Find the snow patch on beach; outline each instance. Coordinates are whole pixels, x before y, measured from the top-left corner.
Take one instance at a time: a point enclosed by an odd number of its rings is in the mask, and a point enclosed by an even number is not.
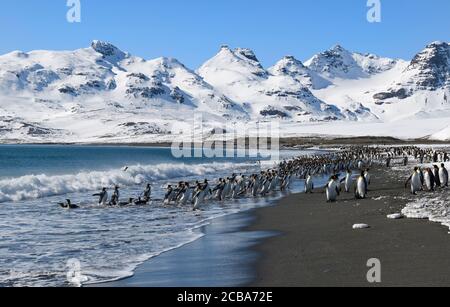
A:
[[[356,230],[367,229],[371,227],[367,224],[357,224],[353,225],[353,230]]]
[[[401,219],[405,216],[404,215],[400,213],[395,213],[397,214],[392,214],[387,216],[388,219],[392,219],[394,220]]]
[[[445,226],[450,228],[450,198],[449,191],[448,189],[442,192],[441,195],[433,197],[426,196],[422,198],[410,203],[402,210],[402,214],[404,214],[407,218],[420,219],[428,219],[429,221],[439,223]]]

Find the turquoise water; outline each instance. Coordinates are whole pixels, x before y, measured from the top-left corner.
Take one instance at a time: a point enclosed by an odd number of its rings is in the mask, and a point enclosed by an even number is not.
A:
[[[249,161],[250,160],[257,161],[257,159],[241,158],[216,158],[212,159],[204,158],[200,159],[196,158],[185,158],[181,161],[173,156],[170,148],[129,147],[129,146],[118,147],[108,146],[70,146],[16,145],[0,145],[0,178],[21,176],[33,174],[43,174],[50,175],[65,174],[86,171],[105,171],[120,168],[124,166],[168,163],[177,163],[196,164],[212,162],[231,162],[236,163]]]
[[[169,184],[175,184],[181,180],[193,182],[208,179],[213,183],[219,178],[229,176],[233,173],[251,174],[273,166],[273,162],[248,158],[190,159],[175,159],[168,148],[65,146],[0,146],[0,286],[67,286],[94,283],[122,279],[133,275],[135,270],[141,263],[166,251],[179,247],[196,240],[204,235],[201,230],[204,225],[215,218],[268,205],[283,195],[279,192],[267,198],[245,198],[223,202],[209,201],[200,212],[193,212],[190,207],[163,206],[162,201],[165,187]],[[103,187],[121,186],[121,199],[139,196],[147,182],[153,184],[153,203],[145,207],[110,208],[98,206],[96,197],[91,196]],[[60,208],[57,203],[68,198],[82,207],[78,210],[68,211]],[[74,259],[81,266],[76,279],[66,279]],[[283,152],[284,157],[299,155],[306,152]],[[302,181],[294,182],[293,190],[299,191],[302,187]],[[127,171],[123,170],[124,165],[128,167]]]

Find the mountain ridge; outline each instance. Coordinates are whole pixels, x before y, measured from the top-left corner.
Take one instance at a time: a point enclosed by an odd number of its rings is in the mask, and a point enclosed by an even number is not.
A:
[[[445,42],[431,42],[410,61],[385,58],[368,53],[355,53],[337,45],[303,62],[291,55],[285,56],[271,67],[265,68],[251,49],[222,46],[218,53],[196,70],[190,69],[177,59],[165,57],[149,60],[132,55],[107,42],[94,40],[90,47],[69,51],[54,51],[40,50],[27,52],[15,51],[0,56],[0,140],[17,139],[31,142],[73,138],[91,142],[131,138],[138,141],[153,138],[170,139],[170,125],[192,118],[194,114],[202,114],[209,130],[227,122],[249,124],[253,122],[277,120],[283,123],[303,125],[310,123],[332,126],[334,122],[390,122],[409,119],[415,120],[434,117],[436,112],[450,115],[450,45]],[[430,134],[445,139],[446,127],[436,127],[436,132]]]

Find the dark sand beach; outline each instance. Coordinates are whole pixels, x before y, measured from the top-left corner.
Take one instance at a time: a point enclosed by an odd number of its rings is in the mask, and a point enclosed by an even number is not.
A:
[[[342,194],[337,203],[326,203],[323,189],[317,189],[314,194],[293,194],[279,201],[276,205],[218,219],[203,229],[205,236],[195,242],[161,255],[144,263],[132,278],[97,286],[183,287],[190,286],[282,286],[296,287],[329,286],[337,287],[350,286],[362,287],[374,286],[448,286],[450,282],[450,236],[447,228],[427,220],[415,220],[411,219],[389,220],[387,215],[401,212],[405,205],[414,198],[404,186],[404,180],[407,176],[407,172],[380,169],[373,171],[369,199],[355,200],[353,194]],[[367,261],[374,257],[381,261],[381,284],[370,284],[366,277],[368,270]],[[369,229],[353,230],[352,225],[361,223],[371,225]]]
[[[250,286],[374,286],[367,281],[367,261],[374,257],[381,261],[382,282],[375,286],[450,286],[450,237],[448,229],[438,224],[423,220],[402,219],[398,220],[389,220],[386,215],[400,212],[409,199],[414,199],[404,187],[404,183],[407,173],[401,174],[383,169],[374,171],[369,199],[363,200],[355,200],[352,194],[342,194],[337,203],[327,204],[322,190],[318,190],[313,194],[295,194],[281,200],[277,206],[256,210],[257,220],[250,228],[251,231],[264,230],[281,231],[282,235],[266,240],[256,248],[262,254],[256,268],[256,278]],[[360,223],[369,224],[371,229],[353,230],[352,225]]]

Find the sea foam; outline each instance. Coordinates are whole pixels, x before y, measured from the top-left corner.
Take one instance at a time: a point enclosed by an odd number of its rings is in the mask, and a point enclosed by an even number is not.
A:
[[[78,192],[96,191],[104,187],[110,188],[116,185],[123,187],[142,185],[148,182],[152,183],[156,181],[195,176],[201,177],[210,174],[212,174],[229,169],[230,171],[239,167],[251,166],[246,164],[237,165],[233,163],[222,163],[200,164],[191,165],[189,164],[167,164],[149,165],[137,165],[129,167],[126,171],[122,170],[83,172],[75,174],[53,176],[45,175],[31,175],[15,178],[0,180],[0,203],[21,201],[61,195]]]

